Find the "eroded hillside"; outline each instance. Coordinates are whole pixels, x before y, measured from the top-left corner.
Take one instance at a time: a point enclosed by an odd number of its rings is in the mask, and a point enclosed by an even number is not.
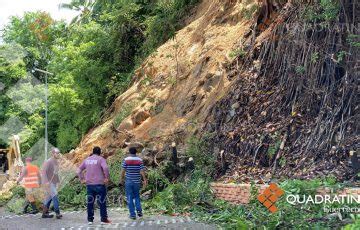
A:
[[[187,19],[190,23],[183,29],[177,32],[176,37],[162,46],[152,55],[148,58],[136,72],[131,87],[123,94],[118,97],[103,120],[103,124],[96,127],[83,139],[79,147],[71,154],[78,162],[87,155],[94,145],[99,145],[106,149],[107,154],[111,155],[124,145],[126,141],[138,141],[145,144],[151,142],[151,149],[161,150],[168,141],[175,140],[180,143],[184,143],[186,136],[192,135],[208,117],[210,110],[219,99],[225,95],[231,82],[227,77],[226,67],[237,55],[231,54],[239,48],[239,39],[250,30],[251,22],[243,17],[250,14],[255,3],[242,3],[235,1],[225,1],[213,0],[202,2],[195,10],[194,15]]]
[[[214,154],[219,160],[219,169],[233,180],[246,180],[250,177],[257,177],[260,181],[275,175],[307,178],[331,173],[341,177],[351,177],[351,171],[347,164],[350,151],[356,151],[357,135],[356,114],[358,114],[356,77],[358,73],[358,47],[351,44],[357,44],[359,31],[354,25],[359,24],[358,6],[352,7],[351,1],[343,1],[341,16],[330,20],[306,18],[305,8],[313,9],[311,3],[278,1],[207,0],[200,3],[188,20],[188,25],[177,33],[175,37],[162,46],[146,60],[136,72],[130,88],[119,96],[102,119],[102,124],[92,129],[83,139],[80,145],[68,155],[76,164],[88,155],[94,145],[98,145],[105,149],[105,155],[111,155],[125,147],[127,142],[141,142],[146,148],[149,156],[166,151],[171,140],[183,145],[189,136],[209,134],[213,139]],[[313,12],[321,14],[322,10],[315,7]],[[315,169],[320,174],[314,175]]]

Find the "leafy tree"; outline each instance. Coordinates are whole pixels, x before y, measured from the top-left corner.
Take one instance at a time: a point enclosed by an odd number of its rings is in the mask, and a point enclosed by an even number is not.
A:
[[[7,59],[2,58],[0,53],[0,80],[9,88],[22,78],[35,67],[48,70],[56,74],[49,79],[50,88],[49,113],[49,137],[50,143],[59,147],[65,152],[76,146],[84,134],[97,122],[105,108],[110,105],[117,95],[126,89],[137,65],[156,48],[168,39],[172,37],[183,24],[182,20],[188,10],[199,0],[73,0],[68,4],[62,4],[61,7],[79,11],[79,16],[74,19],[72,24],[68,26],[63,21],[55,21],[46,12],[27,12],[21,17],[12,17],[9,24],[4,29],[3,38],[7,45],[0,47],[0,52],[7,55]],[[44,104],[30,114],[22,111],[21,106],[14,104],[6,95],[0,95],[0,126],[11,116],[17,116],[27,125],[23,135],[27,138],[22,142],[23,148],[28,149],[43,135],[44,127]],[[11,93],[18,97],[31,93],[29,85],[24,85],[17,91]],[[43,75],[35,71],[34,76],[43,82]],[[16,45],[23,49],[13,49]],[[25,50],[22,54],[15,50]],[[25,105],[27,100],[19,100]]]

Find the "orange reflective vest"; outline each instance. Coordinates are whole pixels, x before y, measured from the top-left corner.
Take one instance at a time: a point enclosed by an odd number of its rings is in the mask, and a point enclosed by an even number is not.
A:
[[[39,168],[35,165],[31,165],[31,164],[26,166],[26,174],[24,177],[24,187],[27,188],[36,188],[40,187],[39,179],[38,176],[39,172]]]

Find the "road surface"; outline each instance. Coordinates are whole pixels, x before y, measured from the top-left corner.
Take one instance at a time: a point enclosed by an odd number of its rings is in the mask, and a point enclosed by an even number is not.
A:
[[[54,218],[50,219],[42,219],[40,214],[34,215],[18,215],[6,213],[3,209],[0,212],[0,230],[10,229],[8,230],[17,229],[31,230],[48,229],[56,229],[60,230],[71,229],[87,229],[91,230],[100,229],[146,229],[153,230],[160,229],[166,229],[207,230],[217,229],[215,226],[195,222],[191,218],[187,217],[155,216],[155,215],[141,218],[135,221],[128,219],[126,209],[116,208],[118,209],[109,209],[109,218],[113,223],[109,225],[101,225],[99,218],[99,210],[96,210],[94,223],[91,227],[87,225],[86,216],[86,211],[75,211],[63,212],[63,219],[59,220]]]

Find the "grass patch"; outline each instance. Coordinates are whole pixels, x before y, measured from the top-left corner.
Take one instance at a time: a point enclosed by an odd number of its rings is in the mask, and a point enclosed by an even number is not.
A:
[[[232,58],[239,57],[244,58],[246,54],[246,51],[243,50],[243,48],[239,48],[234,50],[229,53],[229,57]]]
[[[135,106],[135,103],[129,102],[122,106],[122,107],[120,111],[116,116],[114,120],[114,123],[115,127],[118,127],[124,119],[128,117],[131,113]]]

